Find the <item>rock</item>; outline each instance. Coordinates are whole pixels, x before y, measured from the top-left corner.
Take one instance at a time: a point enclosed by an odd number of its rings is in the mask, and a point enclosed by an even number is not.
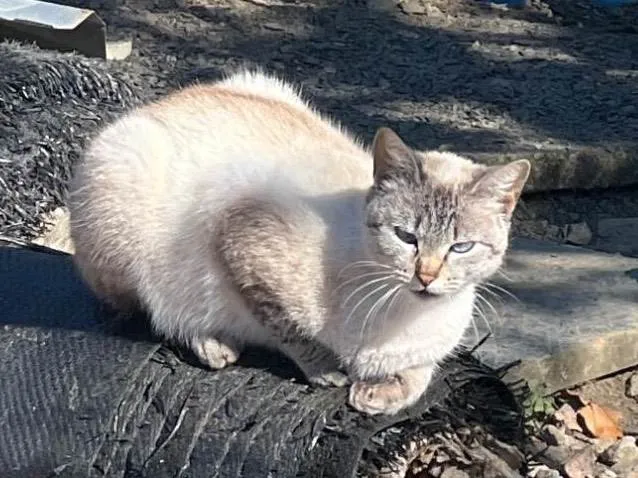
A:
[[[438,478],[440,477],[442,473],[442,469],[440,465],[434,465],[436,466],[431,466],[428,470],[429,475],[433,477],[434,478]]]
[[[585,245],[589,244],[592,238],[592,232],[587,222],[580,222],[582,223],[571,224],[567,225],[566,230],[565,238],[566,242],[577,245]]]
[[[565,426],[568,430],[577,431],[582,431],[582,429],[578,423],[577,415],[574,409],[567,403],[564,403],[554,414],[554,418]]]
[[[569,478],[594,478],[595,474],[595,469],[596,455],[594,449],[590,447],[587,447],[569,459],[564,466],[564,474]]]
[[[511,469],[516,470],[521,468],[525,461],[525,456],[517,447],[505,443],[491,436],[485,438],[484,445],[502,459]]]
[[[539,465],[532,468],[528,474],[529,478],[561,478],[561,475],[559,471],[551,468],[545,465]]]
[[[617,443],[617,440],[611,439],[595,439],[593,444],[596,452],[599,455],[603,454],[604,452],[612,446]]]
[[[625,393],[627,397],[631,398],[638,399],[638,372],[633,374],[629,378],[626,383],[626,388]]]
[[[399,5],[400,9],[405,13],[411,15],[425,15],[427,12],[427,7],[424,1],[420,0],[403,0]]]
[[[616,443],[603,452],[600,457],[601,462],[610,466],[613,471],[623,476],[627,476],[627,473],[635,468],[638,468],[638,449],[635,437],[629,436],[625,436]]]
[[[586,444],[568,434],[563,430],[553,425],[550,424],[543,427],[539,435],[548,445],[562,447],[572,450],[582,449]]]
[[[538,462],[543,464],[553,469],[559,469],[575,455],[574,451],[567,447],[559,446],[548,446],[537,458]]]
[[[596,478],[618,478],[618,474],[611,470],[611,469],[604,467],[604,465],[599,465],[598,468],[599,468],[596,475]]]
[[[452,466],[453,467],[446,468],[440,476],[440,478],[470,478],[470,475],[456,467]]]
[[[483,464],[483,472],[482,476],[485,478],[522,478],[520,474],[509,466],[508,463],[490,450],[480,444],[479,446],[468,448],[466,450],[467,454],[472,458],[473,462]]]
[[[540,431],[540,436],[547,444],[555,446],[566,446],[568,438],[566,433],[557,427],[553,425],[547,425]]]
[[[618,252],[628,255],[638,255],[638,217],[630,218],[611,218],[599,219],[597,227],[597,239],[594,245],[599,249],[610,252]]]

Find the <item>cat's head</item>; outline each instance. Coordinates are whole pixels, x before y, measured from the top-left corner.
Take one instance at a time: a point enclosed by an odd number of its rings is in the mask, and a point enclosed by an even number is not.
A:
[[[501,265],[508,245],[511,216],[530,172],[530,163],[526,160],[519,160],[500,166],[486,167],[449,153],[419,152],[410,148],[389,128],[381,128],[376,134],[373,145],[374,167],[374,184],[368,194],[365,212],[367,250],[378,263],[392,267],[394,275],[415,293],[426,296],[453,294],[468,285],[479,283],[495,273]]]

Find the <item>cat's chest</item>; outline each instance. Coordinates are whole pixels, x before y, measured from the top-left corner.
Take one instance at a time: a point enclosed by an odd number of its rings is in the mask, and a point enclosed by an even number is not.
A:
[[[365,375],[390,374],[406,368],[423,365],[432,366],[444,358],[458,343],[471,321],[473,305],[473,290],[468,292],[452,301],[447,299],[422,310],[413,311],[414,316],[405,321],[396,319],[396,324],[390,323],[386,326],[386,330],[367,340],[363,338],[358,340],[357,346],[350,349],[350,361]]]

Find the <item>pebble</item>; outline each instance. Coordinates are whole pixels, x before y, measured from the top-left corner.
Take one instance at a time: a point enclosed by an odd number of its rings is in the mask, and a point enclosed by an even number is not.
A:
[[[638,399],[638,373],[633,373],[629,378],[626,383],[626,388],[625,393],[627,397],[631,398]]]
[[[578,423],[577,415],[574,409],[568,403],[564,403],[554,414],[554,418],[564,425],[567,429],[575,431],[582,431],[581,427]]]
[[[485,442],[485,446],[502,459],[511,469],[516,470],[521,468],[525,461],[525,455],[517,448],[515,446],[504,443],[493,437],[488,437]]]
[[[611,466],[613,471],[624,476],[630,471],[638,467],[638,449],[635,437],[629,436],[625,436],[616,443],[603,452],[600,457],[601,462]]]
[[[541,429],[540,436],[548,445],[564,447],[571,449],[579,449],[585,446],[581,441],[572,436],[567,434],[564,430],[554,425],[548,424]]]
[[[564,466],[564,473],[569,478],[593,478],[595,475],[595,465],[597,457],[594,449],[590,447],[587,447],[569,459]]]
[[[407,14],[418,15],[424,15],[427,13],[427,9],[426,5],[423,1],[419,0],[406,0],[401,2],[399,6],[402,11]]]
[[[581,223],[570,224],[566,226],[566,235],[565,239],[568,243],[576,245],[585,245],[589,244],[592,238],[592,232],[587,222],[579,222]]]
[[[603,453],[617,442],[617,440],[613,439],[596,439],[594,443],[594,447],[596,451],[599,455]]]
[[[596,476],[596,478],[618,478],[618,475],[613,471],[607,468],[600,470]]]
[[[456,467],[452,466],[453,467],[446,468],[440,476],[440,478],[470,478],[470,475]]]
[[[573,450],[563,446],[549,446],[545,448],[542,454],[538,456],[538,461],[552,468],[557,469],[559,468],[571,458],[574,454]]]
[[[545,465],[538,465],[531,470],[528,474],[528,478],[561,478],[560,472]]]

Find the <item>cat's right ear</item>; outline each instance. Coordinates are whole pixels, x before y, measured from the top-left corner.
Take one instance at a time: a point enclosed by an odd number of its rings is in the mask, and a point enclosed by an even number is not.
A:
[[[417,161],[413,150],[403,142],[403,141],[392,129],[385,127],[380,127],[374,138],[372,148],[374,162],[373,171],[375,183],[387,177],[396,173],[403,174],[407,173],[412,176],[420,177],[422,173]]]

